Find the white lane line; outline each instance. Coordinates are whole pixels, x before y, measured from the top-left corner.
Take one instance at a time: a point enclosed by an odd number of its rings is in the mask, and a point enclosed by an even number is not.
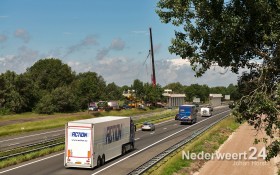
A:
[[[149,134],[151,134],[151,135],[155,133],[156,132],[153,132]]]
[[[58,130],[46,132],[37,134],[30,135],[21,137],[13,138],[14,139],[9,139],[1,141],[0,140],[0,144],[1,142],[5,142],[13,140],[16,140],[24,138],[36,136],[41,135],[47,134],[55,132],[64,131],[64,129],[60,130]]]
[[[210,118],[207,118],[196,123],[190,126],[176,132],[156,142],[155,142],[152,144],[134,153],[127,156],[116,162],[111,164],[104,168],[92,174],[93,175],[95,175],[115,165],[135,155],[146,150],[147,149],[165,140],[183,131],[202,122],[210,119],[217,115],[225,113],[229,111],[231,110],[229,110],[227,111],[225,111],[221,113],[215,115]]]
[[[136,138],[135,141],[140,139],[141,138]]]
[[[21,143],[16,143],[12,144],[9,144],[9,146],[12,146],[20,144]]]
[[[4,171],[0,171],[0,174],[2,174],[16,169],[30,165],[35,163],[40,162],[44,160],[45,160],[58,156],[62,154],[64,154],[64,152],[58,154],[56,154],[42,159],[31,162],[23,165],[12,168]]]
[[[163,128],[163,130],[166,130],[168,128]]]

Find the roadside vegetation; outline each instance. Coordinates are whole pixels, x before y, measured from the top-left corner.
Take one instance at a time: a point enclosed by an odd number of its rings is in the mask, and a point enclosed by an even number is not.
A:
[[[85,112],[65,114],[59,114],[59,113],[52,115],[43,115],[32,113],[17,114],[13,115],[8,115],[0,117],[0,124],[6,122],[6,124],[0,127],[0,136],[4,136],[18,134],[32,131],[48,129],[62,127],[69,121],[84,119],[87,119],[95,117],[110,116],[130,116],[142,114],[148,114],[153,115],[152,113],[157,112],[161,114],[154,114],[158,121],[161,117],[165,118],[165,115],[168,115],[168,112],[161,113],[165,109],[159,108],[153,110],[149,109],[144,110],[140,109],[135,109],[123,110],[119,111],[89,112]],[[175,110],[169,114],[175,116]]]
[[[10,158],[0,161],[0,169],[3,168],[20,163],[40,157],[53,153],[64,150],[64,144],[62,145],[58,145],[54,147],[48,148],[38,151],[34,151],[34,152],[23,155],[21,155]]]
[[[211,128],[200,136],[176,151],[162,160],[145,173],[147,175],[149,174],[154,175],[171,175],[175,173],[176,175],[185,174],[190,174],[195,172],[199,170],[206,161],[207,160],[182,160],[182,149],[186,152],[189,151],[192,153],[199,153],[203,151],[207,153],[214,153],[227,139],[240,125],[240,124],[236,122],[234,117],[230,116]]]

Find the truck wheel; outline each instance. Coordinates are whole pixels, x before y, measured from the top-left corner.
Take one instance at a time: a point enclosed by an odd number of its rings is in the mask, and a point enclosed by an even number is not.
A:
[[[130,146],[130,150],[134,150],[134,145],[133,142]]]
[[[104,165],[105,163],[105,155],[103,153],[102,158],[101,164]]]
[[[97,167],[100,167],[101,165],[101,160],[100,156],[98,156],[97,163]]]
[[[125,146],[123,146],[122,149],[122,154],[123,156],[126,152]]]

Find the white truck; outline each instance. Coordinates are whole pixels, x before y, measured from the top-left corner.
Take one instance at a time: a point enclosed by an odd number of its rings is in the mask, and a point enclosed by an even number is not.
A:
[[[66,167],[91,168],[96,166],[98,167],[103,165],[105,162],[123,154],[130,150],[134,149],[135,126],[131,117],[109,116],[101,117],[83,120],[71,121],[66,124],[65,131],[65,142],[64,165]]]
[[[208,107],[202,107],[201,110],[201,115],[202,117],[205,116],[209,117],[212,116],[212,113],[210,108]]]

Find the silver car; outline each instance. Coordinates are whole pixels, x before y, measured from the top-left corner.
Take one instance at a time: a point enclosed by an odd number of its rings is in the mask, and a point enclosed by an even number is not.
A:
[[[154,131],[155,129],[155,125],[153,123],[149,122],[144,122],[141,128],[143,130],[141,131],[147,130]]]

